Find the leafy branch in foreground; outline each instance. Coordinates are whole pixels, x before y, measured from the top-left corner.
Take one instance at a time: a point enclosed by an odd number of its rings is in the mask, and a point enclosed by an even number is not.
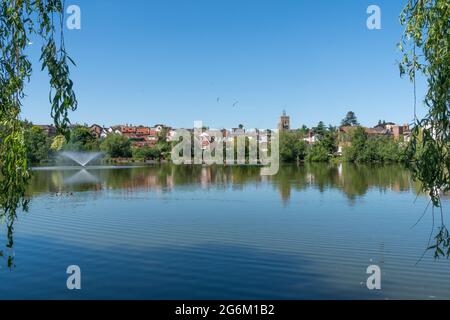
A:
[[[428,88],[424,101],[429,110],[427,114],[422,120],[416,119],[412,140],[409,147],[413,171],[417,179],[423,184],[423,188],[428,192],[435,206],[439,206],[439,192],[444,192],[450,190],[450,178],[449,174],[450,162],[449,148],[450,114],[449,106],[450,102],[449,90],[450,86],[450,32],[450,3],[446,0],[409,0],[401,16],[401,23],[406,26],[400,47],[405,55],[400,67],[401,75],[407,74],[414,83],[417,72],[421,72],[427,78]]]
[[[435,244],[428,247],[428,250],[434,250],[434,254],[435,258],[444,257],[450,258],[450,237],[448,229],[444,226],[442,225],[439,229],[438,233],[435,237]]]
[[[63,0],[0,0],[0,163],[1,167],[0,176],[0,219],[6,221],[8,241],[7,247],[11,248],[13,244],[12,231],[17,209],[21,207],[26,210],[28,202],[25,193],[29,174],[24,137],[24,128],[20,116],[25,85],[30,79],[32,72],[32,64],[26,54],[27,48],[34,37],[41,39],[43,43],[41,59],[42,70],[46,69],[50,77],[50,93],[51,113],[58,131],[65,134],[69,123],[68,112],[77,108],[77,101],[72,88],[73,84],[69,77],[69,62],[73,62],[65,51],[63,32],[64,9]],[[12,264],[8,258],[8,265]]]
[[[411,140],[407,150],[411,168],[415,179],[421,182],[423,190],[428,193],[434,207],[440,207],[442,213],[441,194],[450,191],[450,143],[449,139],[450,127],[449,93],[450,81],[450,3],[446,0],[408,0],[407,4],[402,13],[400,19],[401,24],[405,26],[405,30],[399,46],[403,53],[403,60],[400,65],[400,72],[402,76],[407,74],[414,85],[414,96],[415,102],[414,109],[415,123]],[[428,109],[426,116],[422,119],[418,119],[416,113],[416,80],[419,73],[427,79],[428,87],[424,102]],[[448,240],[440,241],[445,238],[445,227],[443,214],[441,214],[441,228],[437,238],[437,257],[447,255],[441,248],[440,244],[448,244]]]

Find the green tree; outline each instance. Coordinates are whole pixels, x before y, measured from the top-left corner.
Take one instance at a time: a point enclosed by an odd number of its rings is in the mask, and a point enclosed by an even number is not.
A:
[[[318,136],[319,140],[323,138],[327,130],[325,125],[323,121],[320,121],[317,126],[313,128],[313,133]]]
[[[302,125],[300,129],[298,129],[299,134],[301,138],[307,137],[308,133],[309,133],[309,129],[306,125]]]
[[[377,124],[377,126],[380,126],[385,127],[386,125],[386,121],[384,120],[379,120]]]
[[[399,46],[403,53],[403,59],[400,65],[400,76],[407,75],[414,85],[414,115],[415,125],[412,131],[412,138],[407,150],[407,154],[414,178],[420,182],[423,190],[429,195],[434,208],[441,208],[441,225],[435,239],[435,243],[428,248],[434,250],[436,259],[442,256],[450,257],[450,239],[449,232],[445,225],[440,196],[441,192],[448,192],[450,188],[450,94],[450,38],[449,34],[450,4],[448,0],[408,0],[407,4],[401,14],[400,21],[405,28],[401,42]],[[428,110],[426,116],[420,120],[417,116],[416,81],[417,72],[423,74],[427,81],[428,87],[424,102]]]
[[[326,149],[323,144],[319,142],[312,145],[308,152],[307,157],[306,155],[306,160],[312,162],[326,162],[330,160],[331,156],[329,152],[330,151]]]
[[[63,135],[58,135],[54,137],[50,147],[51,150],[55,152],[62,150],[62,149],[66,142],[65,136]]]
[[[337,151],[337,138],[336,129],[330,125],[327,129],[324,124],[321,120],[317,126],[318,127],[313,128],[313,131],[316,136],[318,140],[309,148],[308,153],[306,159],[311,162],[324,162],[329,161],[332,157]]]
[[[380,157],[379,150],[380,143],[379,139],[373,137],[369,137],[365,140],[365,144],[360,145],[359,149],[355,150],[356,154],[356,158],[355,161],[361,163],[377,163],[382,162],[382,158]]]
[[[450,130],[450,38],[449,34],[450,6],[448,0],[409,0],[400,17],[401,24],[406,27],[399,47],[403,52],[403,60],[400,65],[400,72],[402,76],[407,74],[414,85],[414,94],[416,98],[416,73],[422,73],[427,79],[428,88],[424,102],[429,111],[423,119],[417,119],[415,103],[414,108],[415,125],[408,153],[415,178],[421,182],[424,190],[430,195],[433,205],[439,208],[440,204],[440,191],[450,191],[450,142],[449,138]]]
[[[350,139],[347,141],[351,144],[344,148],[343,156],[346,161],[362,163],[381,163],[404,162],[404,147],[402,147],[402,142],[389,136],[384,136],[378,137],[368,136],[362,127],[354,127],[356,128],[349,133]]]
[[[353,162],[357,162],[361,157],[359,153],[364,150],[367,139],[367,135],[363,127],[357,127],[349,133],[349,139],[350,145],[345,147],[343,151],[343,156],[346,161]]]
[[[92,133],[89,128],[82,126],[77,126],[70,131],[70,137],[69,141],[64,147],[65,150],[80,151],[98,151],[99,147],[98,142]]]
[[[378,139],[379,143],[377,152],[381,161],[386,163],[403,162],[405,161],[404,154],[404,147],[402,147],[403,143],[389,137],[383,137]]]
[[[341,122],[341,126],[359,126],[359,122],[358,124],[357,118],[354,112],[353,111],[349,111],[346,115],[346,116]]]
[[[161,158],[162,154],[161,148],[157,146],[153,146],[153,147],[132,148],[132,154],[133,158],[138,159],[144,159],[142,160],[149,159],[153,159],[153,160]]]
[[[164,139],[161,139],[157,142],[156,147],[160,153],[159,158],[170,159],[172,147],[172,144],[166,141],[165,137]]]
[[[330,124],[328,126],[328,131],[333,132],[337,132],[338,127],[337,129],[337,127]]]
[[[36,126],[32,126],[25,129],[24,137],[27,153],[27,159],[29,163],[39,163],[43,161],[48,159],[49,153],[49,140],[45,132],[39,127]]]
[[[59,132],[64,134],[69,123],[68,112],[76,109],[77,103],[69,73],[69,63],[73,61],[67,54],[64,44],[63,28],[64,24],[63,17],[64,9],[62,0],[1,0],[0,5],[0,101],[1,108],[0,117],[1,128],[0,135],[0,219],[7,223],[8,247],[12,248],[12,226],[15,220],[17,208],[21,205],[26,211],[28,200],[25,195],[26,187],[30,174],[29,174],[23,124],[20,118],[25,87],[32,75],[32,63],[27,54],[27,48],[30,42],[39,38],[42,46],[40,61],[43,69],[47,69],[50,80],[50,87],[51,115]],[[12,255],[8,259],[8,265],[12,266]]]
[[[338,149],[337,140],[337,135],[336,130],[332,129],[325,132],[320,143],[327,151],[328,153],[332,155],[336,153]]]
[[[132,155],[131,144],[130,140],[122,135],[116,134],[112,134],[103,139],[100,145],[100,149],[111,157],[113,158],[122,157],[129,157]]]
[[[304,160],[306,155],[306,142],[300,138],[299,134],[292,132],[282,131],[284,132],[280,132],[280,157],[282,161],[287,162],[292,162],[297,161]]]

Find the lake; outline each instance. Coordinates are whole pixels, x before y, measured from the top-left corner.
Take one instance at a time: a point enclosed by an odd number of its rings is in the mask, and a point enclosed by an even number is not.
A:
[[[440,223],[440,213],[435,213],[433,230],[433,216],[430,209],[423,215],[429,200],[425,195],[419,195],[409,172],[400,166],[368,166],[308,164],[297,166],[282,166],[275,177],[261,177],[258,168],[246,166],[224,167],[156,165],[152,166],[68,168],[35,168],[29,189],[32,196],[29,211],[19,213],[13,231],[14,249],[6,248],[6,227],[1,224],[0,243],[4,258],[0,257],[0,299],[330,299],[450,299],[449,261],[445,259],[435,260],[432,251],[426,251],[430,235],[434,236]],[[81,268],[82,290],[68,290],[66,268],[76,264]],[[375,264],[381,268],[381,290],[368,290],[366,268]],[[450,201],[444,198],[444,218],[448,217]],[[12,267],[7,266],[7,256],[14,258]]]

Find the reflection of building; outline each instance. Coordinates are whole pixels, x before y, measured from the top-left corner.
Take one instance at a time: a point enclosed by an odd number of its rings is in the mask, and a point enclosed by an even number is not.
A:
[[[290,117],[286,115],[286,111],[283,111],[283,113],[281,117],[278,125],[278,129],[281,131],[287,130],[286,131],[290,130]]]
[[[289,201],[291,194],[310,188],[314,188],[323,192],[334,190],[344,193],[352,201],[372,190],[378,190],[382,192],[389,190],[402,192],[414,189],[419,186],[412,183],[410,172],[402,166],[355,166],[345,162],[338,165],[306,164],[302,166],[281,166],[279,172],[276,176],[261,176],[258,168],[235,166],[173,166],[169,165],[114,169],[109,170],[87,169],[76,173],[71,170],[35,170],[30,185],[31,194],[38,194],[46,192],[102,190],[124,190],[128,193],[135,191],[139,192],[143,190],[167,192],[181,187],[196,188],[216,188],[220,186],[220,190],[244,190],[249,187],[252,191],[254,186],[267,185],[276,189],[285,203]]]

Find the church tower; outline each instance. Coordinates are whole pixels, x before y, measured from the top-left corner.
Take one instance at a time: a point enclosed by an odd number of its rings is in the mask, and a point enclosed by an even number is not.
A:
[[[286,111],[283,111],[283,113],[280,119],[278,126],[279,131],[286,131],[290,130],[290,117],[286,115]]]

